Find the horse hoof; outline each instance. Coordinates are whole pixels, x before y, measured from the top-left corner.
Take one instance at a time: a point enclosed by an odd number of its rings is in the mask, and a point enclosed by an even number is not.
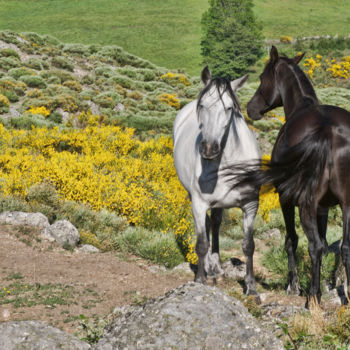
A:
[[[221,275],[217,275],[215,279],[216,279],[216,283],[220,283],[224,281],[225,277],[224,274],[219,274]]]
[[[297,285],[293,285],[289,284],[286,291],[288,295],[294,295],[299,296],[300,294],[300,290],[298,286]]]

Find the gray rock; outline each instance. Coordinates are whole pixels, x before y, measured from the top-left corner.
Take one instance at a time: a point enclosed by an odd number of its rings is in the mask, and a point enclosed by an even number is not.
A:
[[[165,266],[157,265],[150,265],[152,266],[147,266],[147,269],[152,273],[156,273],[154,274],[161,272],[166,272],[166,268]]]
[[[83,245],[77,249],[78,252],[91,253],[96,253],[100,252],[100,250],[94,246],[93,245],[85,244]]]
[[[92,349],[101,350],[126,349],[130,350],[143,349],[160,349],[164,350],[171,349],[209,349],[267,349],[271,350],[284,349],[283,344],[270,332],[264,329],[258,321],[254,319],[240,302],[226,294],[217,288],[190,282],[162,296],[149,302],[140,307],[133,306],[116,310],[117,316],[112,323],[105,331],[104,336]]]
[[[100,114],[100,110],[98,105],[91,101],[87,101],[88,104],[90,108],[92,114],[94,115],[98,115]]]
[[[91,348],[89,344],[79,340],[79,339],[60,330],[39,321],[17,321],[13,322],[8,322],[0,323],[0,349],[7,350],[87,350]]]
[[[59,244],[63,246],[63,245],[68,243],[70,246],[75,247],[79,241],[80,240],[80,236],[78,231],[69,221],[65,220],[59,220],[49,227],[45,229],[42,233],[43,236],[48,237],[50,236],[54,238]]]
[[[41,213],[36,213],[16,212],[18,211],[11,212],[7,211],[0,214],[0,224],[21,225],[27,225],[40,228],[43,229],[47,228],[51,225],[50,224],[46,216]]]
[[[192,273],[193,275],[193,272],[190,266],[190,263],[186,262],[183,263],[178,265],[173,268],[173,271],[182,271],[188,273]]]
[[[121,103],[119,103],[114,107],[114,111],[123,111],[125,110],[125,106]]]
[[[280,241],[281,239],[281,233],[279,229],[275,228],[273,229],[271,229],[265,232],[265,236],[270,239],[277,240],[275,241]]]
[[[246,272],[246,265],[244,262],[237,258],[232,258],[221,265],[224,271],[224,276],[236,280],[240,280],[244,279]]]

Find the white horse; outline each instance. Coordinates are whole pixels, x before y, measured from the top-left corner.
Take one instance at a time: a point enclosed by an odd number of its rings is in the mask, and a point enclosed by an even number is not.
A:
[[[198,268],[195,278],[197,282],[205,283],[207,274],[216,277],[223,274],[219,260],[219,229],[224,208],[239,207],[243,210],[244,237],[242,246],[246,259],[247,266],[245,280],[247,294],[256,294],[253,267],[254,242],[253,237],[253,226],[258,207],[259,193],[259,187],[233,185],[229,168],[238,163],[253,161],[261,158],[261,153],[254,134],[248,127],[240,111],[239,104],[234,92],[243,86],[249,75],[244,76],[231,82],[221,78],[211,78],[210,70],[206,66],[200,75],[205,86],[198,98],[185,106],[178,114],[175,120],[173,129],[174,151],[174,160],[178,177],[190,196],[197,237],[196,250],[198,257]],[[212,230],[212,254],[209,250],[209,236],[210,226]],[[211,218],[205,213],[211,208]]]

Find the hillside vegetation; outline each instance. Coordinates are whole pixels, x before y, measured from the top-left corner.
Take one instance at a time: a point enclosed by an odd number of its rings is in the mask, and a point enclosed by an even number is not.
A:
[[[117,45],[134,54],[147,59],[158,65],[171,69],[184,68],[192,75],[199,74],[202,60],[200,54],[201,30],[200,26],[201,16],[208,6],[208,0],[189,0],[185,1],[169,0],[165,2],[160,0],[140,0],[136,1],[118,0],[87,0],[77,1],[65,0],[57,1],[35,0],[0,0],[0,5],[3,15],[0,21],[0,30],[8,29],[19,32],[32,31],[41,34],[51,34],[66,43],[70,42],[88,44]],[[349,34],[349,21],[350,5],[348,1],[338,2],[323,0],[314,1],[308,0],[255,0],[255,13],[263,25],[263,33],[266,38],[278,38],[282,35],[289,35],[293,37],[319,35],[336,34],[345,36]]]
[[[134,254],[166,267],[173,267],[186,260],[196,264],[194,229],[189,199],[177,178],[173,164],[171,130],[176,113],[184,105],[195,98],[203,85],[198,78],[176,71],[170,71],[129,53],[117,46],[65,44],[51,36],[3,31],[0,36],[0,211],[13,210],[42,212],[53,222],[58,219],[68,219],[78,228],[82,242],[92,244],[104,251],[108,250]],[[260,207],[255,226],[255,236],[262,246],[256,250],[257,261],[268,273],[258,276],[258,290],[263,294],[267,289],[283,296],[287,275],[287,259],[283,244],[284,225],[276,194],[270,192],[260,195]],[[325,43],[315,42],[312,50],[323,54],[307,56],[301,65],[314,84],[321,101],[350,109],[349,81],[350,63],[348,41],[333,41]],[[264,153],[268,155],[284,120],[282,108],[269,113],[260,121],[251,121],[246,114],[246,105],[258,86],[258,82],[251,82],[239,91],[242,110],[250,127],[256,134]],[[242,218],[240,210],[232,209],[225,213],[220,239],[221,259],[224,261],[241,254]],[[303,293],[309,289],[310,263],[305,235],[297,221],[297,231],[300,237],[298,250],[300,282]],[[330,245],[342,237],[340,208],[330,211],[327,238]],[[308,320],[305,316],[302,327],[292,329],[294,338],[300,343],[310,341],[314,347],[319,342],[319,348],[327,348],[322,335],[310,339],[307,328]],[[323,285],[333,285],[334,272],[339,263],[333,252],[324,259],[322,270]],[[330,331],[333,339],[347,339],[347,328],[339,325],[339,329]],[[283,44],[288,55],[295,54],[301,43]],[[267,232],[277,228],[282,232],[273,240]],[[349,318],[347,313],[343,321],[348,322]]]

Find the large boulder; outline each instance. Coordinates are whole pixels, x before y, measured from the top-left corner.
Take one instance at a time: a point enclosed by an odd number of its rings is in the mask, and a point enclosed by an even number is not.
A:
[[[262,326],[237,299],[229,296],[217,288],[190,282],[164,295],[141,306],[130,306],[117,309],[116,317],[110,326],[105,330],[105,334],[93,348],[94,350],[135,349],[190,349],[194,350],[207,349],[258,349],[275,350],[284,348],[281,342],[269,331],[265,330]]]
[[[48,227],[51,225],[50,224],[47,217],[41,213],[30,213],[14,211],[13,212],[7,211],[6,211],[0,214],[0,224],[21,225],[27,225],[43,229]]]
[[[0,349],[13,350],[21,349],[26,350],[87,350],[91,348],[89,344],[80,340],[72,335],[67,334],[60,330],[39,321],[16,321],[14,322],[10,322],[0,323]]]
[[[73,224],[66,220],[60,220],[55,222],[55,223],[48,227],[42,232],[42,236],[48,238],[49,240],[51,236],[55,240],[61,245],[69,244],[71,247],[75,247],[80,240],[80,236],[78,231]]]

